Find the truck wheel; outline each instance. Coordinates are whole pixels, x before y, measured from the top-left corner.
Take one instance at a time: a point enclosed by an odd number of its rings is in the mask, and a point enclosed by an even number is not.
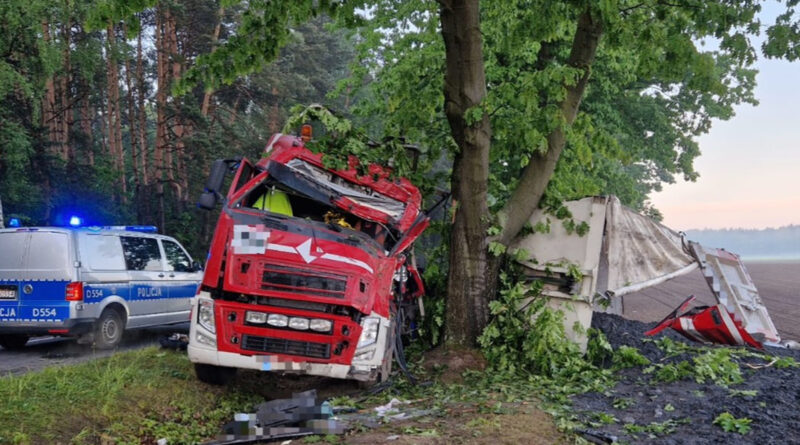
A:
[[[19,350],[24,348],[30,337],[28,335],[20,334],[8,334],[0,336],[0,346],[7,350]]]
[[[238,368],[224,367],[206,364],[196,363],[194,365],[197,378],[202,382],[214,385],[225,385],[231,381],[236,374]]]
[[[99,349],[111,349],[115,347],[120,343],[125,326],[125,322],[123,318],[117,310],[110,308],[106,308],[102,313],[100,317],[95,324],[94,341],[95,346]]]

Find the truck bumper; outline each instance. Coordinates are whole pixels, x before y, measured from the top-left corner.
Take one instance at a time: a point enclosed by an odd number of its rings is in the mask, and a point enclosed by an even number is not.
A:
[[[315,363],[311,362],[280,360],[276,355],[264,354],[247,355],[231,352],[218,351],[216,342],[217,337],[215,333],[208,330],[197,322],[197,313],[198,298],[194,298],[192,302],[192,315],[191,319],[189,343],[187,350],[189,359],[194,363],[199,363],[217,366],[259,370],[264,371],[278,371],[322,376],[342,379],[367,380],[372,379],[380,366],[390,339],[389,333],[390,321],[386,318],[371,314],[379,319],[382,327],[378,332],[378,338],[375,343],[356,350],[356,357],[351,364]],[[368,353],[368,358],[359,360],[360,353]]]
[[[227,352],[220,352],[190,343],[188,347],[188,356],[192,362],[220,366],[267,371],[277,371],[294,372],[312,375],[316,375],[347,379],[351,367],[347,365],[335,364],[326,364],[302,362],[275,361],[275,356],[267,355],[259,355],[249,356]]]

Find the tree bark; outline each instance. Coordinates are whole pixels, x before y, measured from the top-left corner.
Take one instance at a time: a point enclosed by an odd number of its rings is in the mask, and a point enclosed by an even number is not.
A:
[[[80,111],[80,130],[83,134],[84,139],[88,165],[94,166],[93,136],[92,125],[95,115],[90,103],[90,89],[88,83],[85,79],[81,79],[79,86],[81,90]],[[76,155],[75,157],[76,161],[78,158]]]
[[[156,132],[156,143],[154,157],[154,172],[153,183],[156,187],[156,192],[158,200],[159,218],[160,227],[164,230],[166,218],[165,214],[164,191],[164,180],[163,182],[165,153],[167,148],[166,131],[166,115],[165,111],[166,103],[166,90],[168,82],[166,66],[167,59],[165,54],[164,31],[164,7],[159,4],[156,13],[156,28],[157,77],[156,106],[157,111]]]
[[[55,82],[54,75],[47,77],[45,85],[45,92],[42,105],[42,126],[47,129],[47,133],[46,142],[47,144],[46,153],[53,153],[55,142],[58,139],[57,134],[57,128],[55,119],[56,99]],[[50,24],[46,20],[42,22],[42,31],[43,39],[46,45],[50,43],[51,39]]]
[[[488,291],[486,278],[490,263],[486,234],[489,213],[487,201],[491,129],[487,112],[481,112],[473,123],[466,120],[466,113],[481,105],[487,94],[480,27],[479,0],[442,0],[440,10],[441,30],[446,50],[445,95],[445,112],[458,148],[453,168],[452,189],[456,215],[451,234],[446,329],[447,343],[472,346],[488,321]]]
[[[70,46],[71,38],[71,22],[69,16],[63,28],[63,33],[64,47],[62,51],[63,59],[63,73],[60,79],[60,92],[61,96],[60,100],[62,109],[60,114],[59,145],[60,156],[63,161],[68,162],[72,157],[69,134],[73,119],[72,103],[70,99],[71,64],[70,57],[71,50]]]
[[[127,93],[127,115],[129,127],[131,156],[132,160],[132,165],[134,184],[134,194],[140,193],[140,175],[138,158],[139,154],[138,145],[139,140],[136,126],[137,120],[135,110],[134,94],[131,79],[132,75],[129,57],[126,51],[124,64],[125,68],[125,77]],[[126,37],[128,34],[128,29],[127,24],[123,23],[123,32]]]
[[[220,7],[217,13],[217,22],[212,35],[211,42],[211,54],[216,50],[217,44],[221,30],[222,19],[224,15],[224,7]],[[213,90],[207,89],[204,93],[201,108],[201,115],[205,118],[209,117],[208,116],[210,106],[211,98],[213,94]]]
[[[108,140],[110,149],[115,162],[115,167],[119,176],[118,182],[120,186],[120,202],[127,203],[127,183],[125,175],[125,166],[124,155],[121,136],[121,119],[119,99],[119,72],[116,58],[114,54],[116,37],[113,24],[109,22],[106,29],[107,35],[107,55],[108,109]]]
[[[583,12],[579,18],[576,32],[567,64],[571,67],[582,70],[582,75],[574,85],[565,85],[566,95],[560,106],[563,122],[547,136],[547,153],[535,153],[523,171],[521,179],[508,202],[499,213],[498,218],[502,231],[497,238],[498,242],[507,245],[516,237],[538,205],[544,193],[566,143],[566,129],[574,122],[591,73],[591,68],[603,30],[602,21],[598,18],[593,18],[588,9]]]
[[[143,64],[142,37],[142,30],[140,26],[137,38],[137,65],[136,69],[137,83],[139,120],[138,131],[139,146],[141,150],[141,154],[140,158],[141,164],[141,173],[144,186],[149,185],[148,174],[148,146],[146,133],[147,129],[147,124],[145,104],[145,82]]]

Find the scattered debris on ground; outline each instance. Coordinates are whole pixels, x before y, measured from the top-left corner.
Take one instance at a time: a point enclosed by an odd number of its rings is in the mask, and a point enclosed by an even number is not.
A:
[[[185,351],[188,346],[189,339],[188,335],[181,333],[172,333],[174,334],[161,336],[159,339],[159,343],[162,348],[169,349]]]
[[[217,441],[209,442],[209,444],[235,444],[258,443],[274,440],[296,438],[313,435],[343,434],[345,430],[345,424],[332,418],[334,413],[331,404],[327,401],[316,403],[317,394],[315,389],[300,393],[295,393],[291,399],[275,399],[257,405],[254,413],[237,413],[234,420],[223,427],[223,434],[219,436]]]
[[[594,314],[593,327],[603,332],[614,349],[622,347],[635,348],[651,363],[622,370],[616,374],[619,381],[612,389],[603,393],[587,393],[573,397],[575,417],[600,437],[615,438],[621,443],[708,444],[751,444],[772,443],[779,438],[782,443],[800,443],[800,418],[797,414],[797,407],[800,403],[800,351],[768,347],[763,351],[750,348],[704,347],[689,342],[677,332],[666,330],[654,338],[646,338],[643,333],[655,326],[607,314]]]

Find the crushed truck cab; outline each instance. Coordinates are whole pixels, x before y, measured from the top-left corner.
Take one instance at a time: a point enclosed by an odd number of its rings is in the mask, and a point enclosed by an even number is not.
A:
[[[424,289],[408,249],[430,222],[421,208],[421,192],[405,178],[391,178],[387,169],[370,164],[365,175],[357,172],[358,160],[351,157],[348,170],[330,170],[323,165],[320,154],[310,152],[299,137],[277,134],[270,139],[263,158],[255,165],[245,159],[237,161],[238,167],[223,203],[201,285],[193,302],[189,354],[200,379],[212,383],[224,383],[237,368],[294,372],[375,382],[388,376],[399,331],[413,317],[409,309],[416,308]],[[220,195],[221,177],[213,167],[206,195]],[[199,205],[210,208],[207,200]]]

